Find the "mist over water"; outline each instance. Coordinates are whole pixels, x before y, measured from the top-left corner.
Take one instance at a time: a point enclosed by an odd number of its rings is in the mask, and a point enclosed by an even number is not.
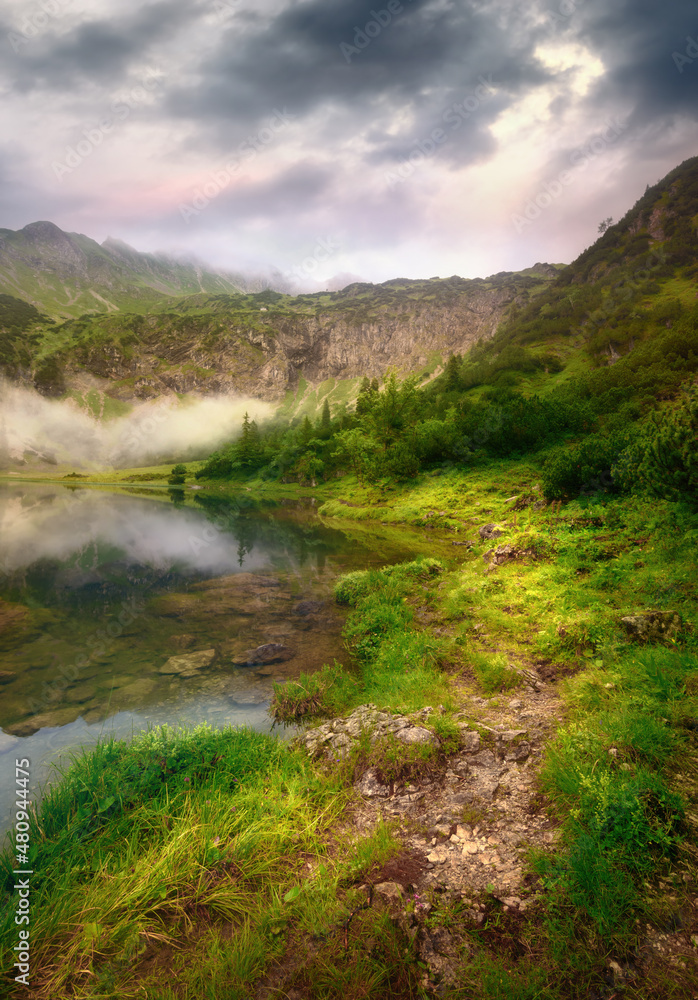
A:
[[[136,404],[129,414],[109,420],[99,420],[79,407],[76,401],[48,399],[31,389],[0,381],[0,468],[14,468],[28,461],[67,465],[88,469],[121,468],[206,457],[210,452],[239,434],[244,413],[259,421],[269,416],[273,409],[270,404],[244,396],[221,396],[189,397],[183,401],[174,396]]]

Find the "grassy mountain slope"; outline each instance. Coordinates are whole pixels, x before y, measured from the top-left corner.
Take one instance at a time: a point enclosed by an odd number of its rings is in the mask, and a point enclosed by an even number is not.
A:
[[[43,221],[31,224],[18,231],[0,229],[0,291],[29,301],[39,309],[58,319],[79,316],[87,312],[148,311],[171,297],[200,292],[214,293],[234,291],[243,286],[244,278],[204,268],[196,262],[179,260],[160,254],[140,253],[121,241],[109,238],[101,245],[84,235],[64,232],[52,223]]]

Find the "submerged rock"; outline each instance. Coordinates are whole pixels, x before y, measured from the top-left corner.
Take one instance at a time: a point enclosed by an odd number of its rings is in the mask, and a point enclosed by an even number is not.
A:
[[[0,670],[0,685],[9,683],[16,679],[17,674],[11,671]]]
[[[187,654],[182,654],[169,658],[165,664],[158,671],[162,674],[172,674],[187,677],[195,676],[199,670],[209,667],[216,659],[216,649],[209,649]]]
[[[299,602],[292,610],[295,615],[305,616],[317,613],[324,608],[324,602],[309,600]]]
[[[191,648],[196,642],[196,636],[192,634],[172,635],[170,640],[173,646],[178,649],[185,650]]]
[[[4,730],[9,734],[20,737],[28,737],[44,728],[56,728],[73,722],[77,716],[74,709],[66,707],[55,711],[38,714],[25,721],[15,723],[9,726]]]
[[[283,662],[291,659],[296,655],[295,651],[284,645],[279,643],[266,643],[254,649],[248,650],[245,652],[235,661],[237,666],[247,666],[264,665]]]

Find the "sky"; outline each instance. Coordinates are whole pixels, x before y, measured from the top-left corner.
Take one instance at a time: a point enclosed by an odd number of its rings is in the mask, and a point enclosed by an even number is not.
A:
[[[479,276],[527,267],[538,261],[569,262],[596,238],[600,220],[621,217],[645,190],[683,160],[698,153],[698,10],[691,0],[393,0],[139,0],[0,0],[0,116],[0,228],[16,229],[40,219],[96,239],[120,238],[140,250],[193,254],[217,267],[258,273],[275,270],[299,288],[340,287],[352,280],[383,281],[396,277]]]

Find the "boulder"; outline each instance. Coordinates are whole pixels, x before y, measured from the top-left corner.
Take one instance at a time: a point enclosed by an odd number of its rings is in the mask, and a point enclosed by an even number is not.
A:
[[[395,737],[402,742],[408,744],[435,745],[438,743],[437,738],[428,730],[421,727],[413,726],[408,726],[395,731]]]
[[[295,651],[282,644],[276,643],[266,643],[243,653],[235,662],[237,666],[253,666],[264,665],[283,662],[290,660],[296,655]]]
[[[625,616],[620,620],[630,639],[641,642],[665,642],[674,639],[682,627],[682,620],[676,611],[649,611],[637,615]]]
[[[199,671],[208,667],[216,660],[216,649],[210,649],[206,650],[170,657],[164,665],[158,670],[162,674],[167,674],[178,675],[185,678],[195,676]]]
[[[504,534],[504,530],[500,526],[493,524],[487,524],[479,528],[479,535],[482,540],[491,540],[500,537]]]

